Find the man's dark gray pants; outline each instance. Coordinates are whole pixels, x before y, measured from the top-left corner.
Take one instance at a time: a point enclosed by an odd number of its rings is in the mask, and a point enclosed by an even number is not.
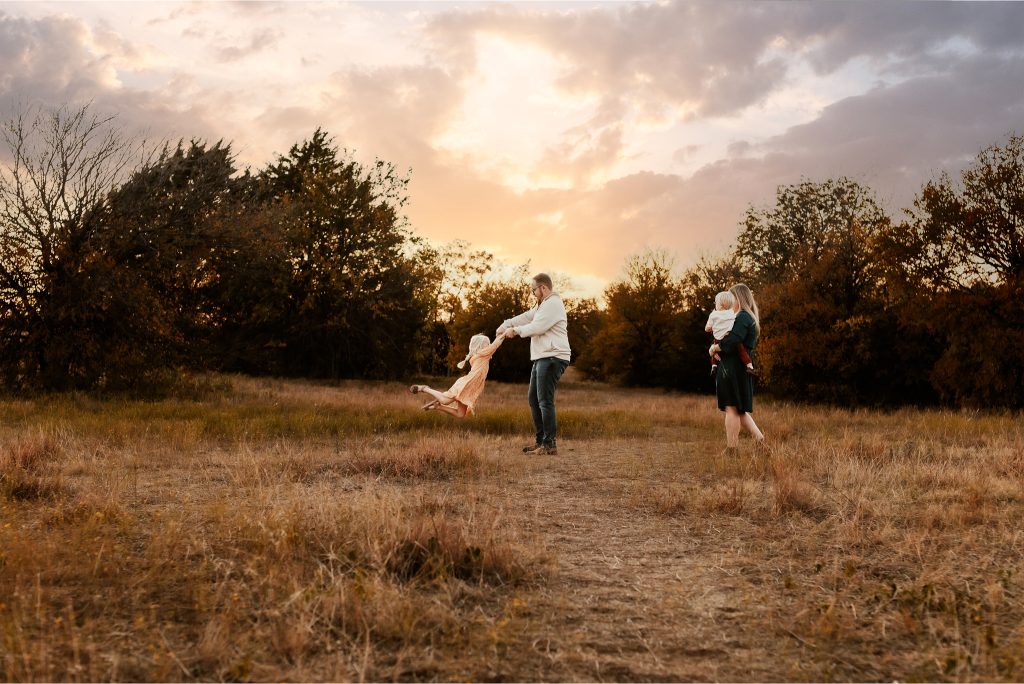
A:
[[[529,402],[536,432],[536,443],[552,448],[556,447],[557,423],[555,405],[555,392],[558,381],[570,362],[553,357],[538,359],[533,362],[529,387]]]

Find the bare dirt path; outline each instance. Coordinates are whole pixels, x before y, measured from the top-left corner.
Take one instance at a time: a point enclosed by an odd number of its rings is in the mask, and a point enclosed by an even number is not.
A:
[[[524,670],[521,654],[515,654],[515,672],[487,672],[489,678],[565,680],[751,680],[779,678],[779,652],[767,656],[761,605],[747,571],[734,565],[735,548],[726,548],[724,539],[737,539],[737,529],[724,534],[689,516],[671,517],[647,513],[631,501],[631,489],[640,482],[669,481],[674,477],[670,445],[608,441],[567,444],[556,457],[533,457],[522,478],[508,486],[509,500],[524,504],[525,523],[554,557],[555,570],[542,587],[523,595],[522,630],[515,648],[532,650],[534,656]],[[624,452],[646,449],[647,463],[623,473]],[[779,650],[794,648],[794,642],[777,644]],[[775,665],[770,671],[764,667],[771,659]],[[738,519],[728,525],[750,524]]]

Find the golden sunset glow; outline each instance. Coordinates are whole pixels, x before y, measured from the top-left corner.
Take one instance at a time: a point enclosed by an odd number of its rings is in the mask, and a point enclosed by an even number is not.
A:
[[[844,175],[869,183],[893,214],[910,203],[919,184],[943,171],[955,173],[977,150],[1021,126],[1024,74],[1020,35],[1005,28],[1024,25],[1024,6],[1016,3],[689,3],[685,2],[563,3],[39,3],[0,3],[0,108],[8,115],[19,102],[49,105],[90,101],[129,128],[155,138],[229,140],[241,165],[257,167],[322,127],[360,160],[384,159],[411,171],[409,219],[416,233],[438,243],[463,238],[511,263],[570,274],[577,289],[594,295],[619,274],[625,256],[650,247],[665,247],[684,266],[729,246],[746,206],[768,203],[779,184]]]

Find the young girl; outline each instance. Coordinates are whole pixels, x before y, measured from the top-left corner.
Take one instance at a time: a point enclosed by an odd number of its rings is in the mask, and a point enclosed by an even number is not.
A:
[[[443,393],[424,385],[411,385],[409,391],[414,394],[423,392],[435,398],[423,406],[423,410],[440,410],[461,419],[469,413],[473,413],[476,401],[482,392],[488,371],[490,358],[506,338],[499,335],[492,344],[486,335],[478,334],[471,338],[469,352],[464,360],[457,364],[461,370],[469,360],[471,371],[457,380],[450,389]]]

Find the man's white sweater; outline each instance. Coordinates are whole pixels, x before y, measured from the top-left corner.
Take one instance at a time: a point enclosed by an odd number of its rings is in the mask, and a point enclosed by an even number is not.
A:
[[[519,315],[504,321],[500,329],[514,328],[519,337],[531,337],[530,356],[532,361],[544,358],[555,357],[569,362],[572,357],[567,332],[567,316],[563,301],[557,293],[552,292],[537,306]]]

